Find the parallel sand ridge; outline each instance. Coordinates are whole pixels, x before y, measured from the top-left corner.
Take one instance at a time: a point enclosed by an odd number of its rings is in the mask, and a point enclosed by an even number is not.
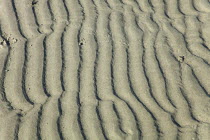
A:
[[[140,139],[151,140],[161,139],[170,140],[180,139],[185,140],[197,139],[204,140],[210,139],[210,31],[210,1],[204,0],[73,0],[0,0],[0,52],[1,84],[0,91],[1,95],[0,114],[0,140],[42,140],[78,140],[82,139],[97,140],[124,140],[136,140]]]

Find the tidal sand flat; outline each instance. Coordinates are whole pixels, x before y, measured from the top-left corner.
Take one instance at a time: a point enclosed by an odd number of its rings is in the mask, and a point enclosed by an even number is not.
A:
[[[210,0],[204,0],[0,0],[0,140],[210,140]]]

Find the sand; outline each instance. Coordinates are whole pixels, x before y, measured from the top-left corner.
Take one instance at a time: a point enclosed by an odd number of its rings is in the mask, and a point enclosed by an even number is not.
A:
[[[0,140],[121,140],[158,140],[210,140],[210,0],[204,0],[0,0]]]

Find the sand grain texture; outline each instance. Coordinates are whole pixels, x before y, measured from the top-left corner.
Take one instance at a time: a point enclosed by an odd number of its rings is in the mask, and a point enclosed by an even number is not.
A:
[[[210,140],[210,4],[209,0],[0,0],[0,140],[125,140],[160,140]]]

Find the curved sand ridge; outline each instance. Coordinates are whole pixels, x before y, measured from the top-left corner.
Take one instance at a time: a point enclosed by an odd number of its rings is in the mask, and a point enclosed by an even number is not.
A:
[[[131,140],[144,139],[148,140],[165,139],[181,139],[185,140],[192,139],[206,140],[210,138],[210,36],[210,4],[208,0],[109,0],[5,0],[0,2],[0,93],[0,139],[5,140],[15,139],[24,140],[34,139],[53,140],[107,139],[120,140]]]

